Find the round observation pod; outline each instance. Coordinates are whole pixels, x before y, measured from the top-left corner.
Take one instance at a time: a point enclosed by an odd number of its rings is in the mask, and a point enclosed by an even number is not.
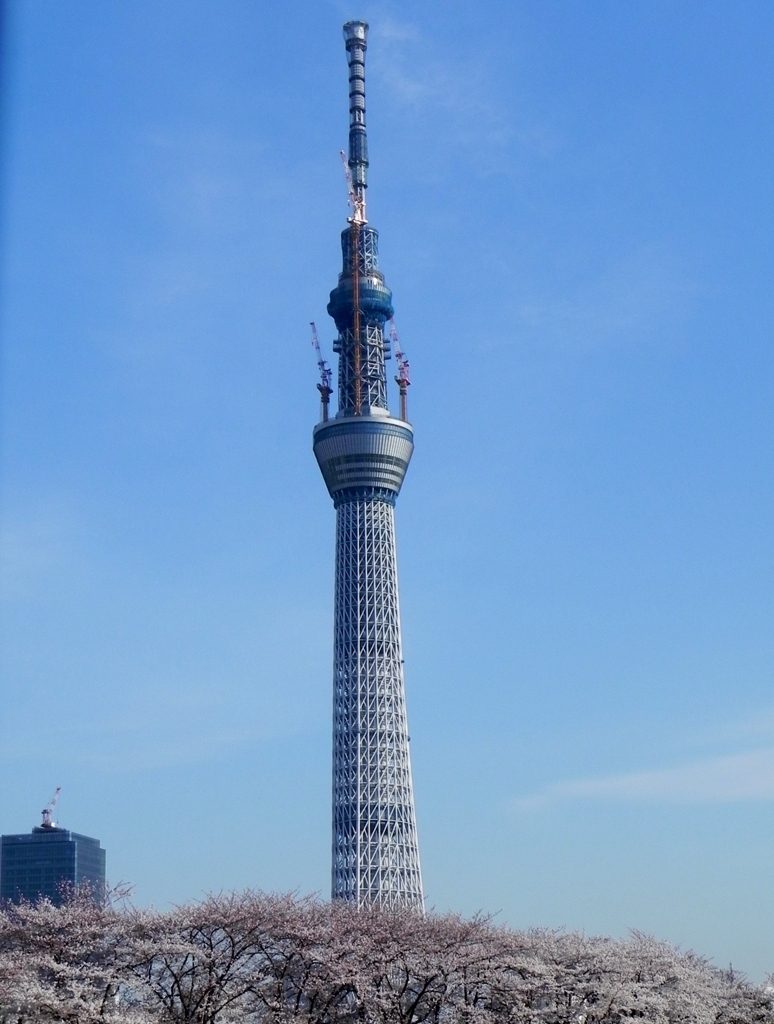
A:
[[[370,496],[381,497],[392,504],[400,491],[413,450],[413,429],[406,422],[379,415],[340,417],[318,424],[314,429],[314,452],[327,487],[336,507],[347,500],[358,500]]]

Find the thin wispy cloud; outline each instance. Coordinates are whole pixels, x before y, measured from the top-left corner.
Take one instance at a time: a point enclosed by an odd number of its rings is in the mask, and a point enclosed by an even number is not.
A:
[[[269,741],[287,740],[316,731],[326,704],[310,670],[300,684],[296,675],[273,662],[267,674],[253,667],[272,658],[272,651],[264,647],[254,652],[246,665],[230,650],[221,648],[223,666],[219,669],[193,667],[181,657],[184,666],[165,664],[150,672],[140,658],[101,665],[100,685],[85,687],[74,700],[70,682],[65,678],[62,690],[70,688],[69,700],[61,692],[52,700],[47,719],[26,721],[16,714],[6,714],[0,724],[0,765],[27,761],[40,743],[60,764],[129,772],[205,762],[238,753]],[[308,665],[312,659],[301,654],[298,659]],[[91,716],[84,713],[84,703],[88,704]]]
[[[36,737],[62,766],[82,766],[103,770],[131,772],[205,763],[214,759],[235,756],[269,741],[289,740],[314,732],[315,723],[293,714],[291,708],[267,701],[260,708],[255,701],[237,717],[235,710],[215,705],[200,709],[181,712],[182,700],[161,720],[148,713],[109,721],[109,726],[98,729],[89,723],[71,719],[64,734],[55,728],[38,729]],[[34,746],[30,736],[3,731],[0,763],[23,763],[29,759]],[[161,685],[169,686],[169,681],[162,678]]]
[[[46,501],[7,510],[0,528],[0,602],[23,601],[43,596],[50,597],[55,583],[61,582],[62,574],[72,574],[77,563],[83,531],[83,521],[74,503],[61,496],[48,495]]]
[[[421,39],[421,33],[415,24],[398,20],[387,16],[378,16],[375,22],[378,40],[388,43],[413,42]]]
[[[41,747],[60,764],[129,772],[205,762],[271,741],[307,734],[324,720],[327,692],[321,685],[317,654],[328,632],[327,617],[293,595],[274,599],[271,607],[232,599],[229,585],[216,595],[190,579],[163,584],[158,567],[131,548],[101,544],[99,522],[52,498],[49,512],[24,506],[0,528],[0,603],[3,607],[2,684],[4,701],[0,718],[0,765],[25,762]],[[29,715],[25,701],[30,692],[46,693],[46,716]],[[29,654],[27,619],[19,611],[38,618],[35,652]],[[84,600],[88,611],[75,620],[68,615],[71,605]],[[49,669],[55,677],[44,691],[40,665]]]
[[[725,741],[732,740],[741,743],[774,741],[774,709],[745,717],[730,727],[726,725],[722,732],[718,731],[718,735]]]
[[[411,24],[377,16],[371,20],[371,33],[369,39],[369,70],[386,89],[403,113],[422,118],[423,133],[432,134],[433,124],[437,125],[444,140],[456,145],[503,144],[514,134],[507,112],[503,109],[502,96],[495,102],[491,81],[491,70],[484,61],[449,53],[442,54]]]
[[[553,294],[526,296],[515,305],[514,319],[523,337],[534,337],[542,343],[591,350],[610,345],[637,343],[641,338],[659,337],[662,332],[673,340],[675,328],[685,321],[695,307],[699,291],[698,274],[678,251],[666,243],[662,246],[644,247],[600,269],[594,278],[586,277],[574,287],[568,281],[563,298]]]
[[[590,800],[642,801],[675,804],[709,804],[774,800],[774,748],[770,748],[700,760],[664,769],[566,781],[552,785],[537,793],[518,799],[515,804],[517,810],[526,811],[540,808],[559,801]]]
[[[137,134],[132,169],[138,185],[130,196],[137,221],[153,227],[140,250],[119,253],[110,272],[117,295],[105,314],[91,314],[89,338],[115,372],[119,387],[156,386],[161,379],[178,394],[199,395],[210,383],[210,360],[222,347],[222,323],[278,262],[296,260],[299,237],[308,218],[313,191],[299,186],[300,169],[289,167],[256,135],[205,127],[174,131],[153,130]]]

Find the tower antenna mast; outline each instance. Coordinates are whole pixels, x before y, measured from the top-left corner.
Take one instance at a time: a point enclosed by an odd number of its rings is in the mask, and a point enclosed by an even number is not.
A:
[[[355,186],[346,153],[342,149],[340,153],[348,190],[348,201],[353,214],[348,218],[350,225],[350,256],[352,268],[353,308],[353,333],[354,413],[359,416],[362,411],[361,327],[360,290],[360,238],[361,226],[366,223],[365,212],[365,194],[363,185]]]

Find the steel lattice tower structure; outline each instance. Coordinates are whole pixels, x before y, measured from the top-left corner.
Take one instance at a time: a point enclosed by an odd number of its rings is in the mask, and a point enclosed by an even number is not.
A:
[[[393,508],[413,452],[413,430],[407,421],[390,416],[387,404],[385,359],[389,357],[389,343],[383,325],[392,315],[392,296],[378,267],[378,232],[365,221],[365,194],[368,163],[365,112],[364,65],[368,25],[354,20],[343,27],[349,68],[350,119],[348,165],[352,211],[349,227],[342,232],[343,268],[327,308],[339,332],[333,348],[338,354],[338,411],[333,419],[327,419],[328,381],[322,380],[322,421],[314,428],[314,452],[336,510],[334,649],[332,898],[367,904],[424,909],[406,719]]]

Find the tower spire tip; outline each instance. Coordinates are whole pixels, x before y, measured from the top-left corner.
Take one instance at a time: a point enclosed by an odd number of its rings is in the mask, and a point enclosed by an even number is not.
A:
[[[344,38],[347,43],[357,41],[365,45],[369,27],[368,23],[357,20],[353,20],[345,23],[343,27]]]

